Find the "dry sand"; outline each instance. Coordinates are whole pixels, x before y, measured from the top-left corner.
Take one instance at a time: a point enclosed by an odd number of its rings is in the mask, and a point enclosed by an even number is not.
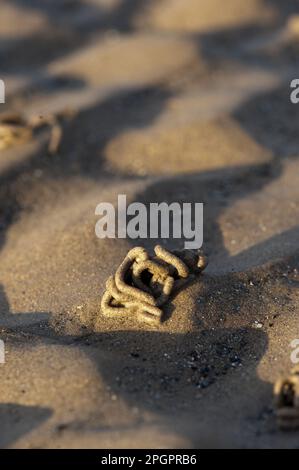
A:
[[[290,21],[299,10],[296,0],[228,0],[224,9],[222,0],[63,0],[48,1],[2,0],[0,10],[0,77],[7,82],[7,104],[0,109],[22,111],[27,115],[60,111],[65,106],[78,110],[75,118],[65,124],[61,148],[57,155],[47,155],[48,130],[39,133],[33,140],[0,152],[0,337],[6,343],[6,362],[1,369],[0,406],[0,447],[32,448],[119,447],[298,447],[298,432],[284,433],[277,429],[272,402],[273,381],[291,369],[290,342],[299,336],[299,162],[299,105],[290,104],[289,80],[298,77],[299,42],[296,28],[290,28]],[[99,305],[105,282],[134,243],[129,240],[98,240],[94,233],[96,204],[103,201],[116,203],[118,194],[127,194],[129,202],[181,201],[205,203],[204,247],[210,258],[210,266],[202,277],[179,294],[168,308],[166,321],[157,329],[126,320],[112,321],[101,316]],[[144,243],[150,249],[157,241],[153,240]],[[175,246],[174,239],[165,246]]]

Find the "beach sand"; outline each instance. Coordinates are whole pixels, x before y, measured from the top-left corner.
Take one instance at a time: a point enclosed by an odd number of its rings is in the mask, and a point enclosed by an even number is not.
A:
[[[183,0],[54,0],[48,1],[2,0],[0,10],[0,78],[6,82],[6,105],[0,105],[0,111],[18,111],[27,117],[59,112],[66,108],[74,110],[74,116],[64,121],[61,146],[56,154],[48,154],[49,127],[42,128],[30,139],[0,151],[0,338],[5,342],[6,362],[0,366],[0,446],[18,448],[216,448],[297,448],[299,432],[283,433],[277,426],[272,394],[274,382],[292,368],[290,342],[299,337],[299,106],[290,102],[290,80],[299,78],[298,2],[289,0]],[[95,206],[102,201],[116,203],[118,194],[126,194],[129,202],[204,202],[204,249],[211,261],[205,273],[182,291],[168,304],[165,321],[158,328],[141,324],[129,318],[112,320],[101,315],[100,304],[106,281],[132,246],[141,245],[151,250],[158,240],[98,239],[95,235]],[[164,241],[168,248],[183,245],[172,239]]]

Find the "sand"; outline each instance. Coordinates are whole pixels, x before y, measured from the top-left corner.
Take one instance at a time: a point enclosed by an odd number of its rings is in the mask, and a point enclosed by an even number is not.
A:
[[[290,81],[298,76],[299,43],[296,28],[289,27],[298,7],[295,1],[255,0],[245,5],[241,0],[229,0],[224,10],[222,1],[166,0],[108,0],[29,2],[24,0],[2,1],[0,23],[0,77],[7,82],[7,101],[0,111],[21,111],[27,116],[60,111],[65,107],[76,110],[76,116],[63,123],[63,137],[58,154],[48,155],[49,128],[36,133],[33,139],[0,151],[0,338],[6,342],[6,363],[0,366],[0,446],[18,448],[99,448],[169,447],[298,448],[298,432],[284,433],[278,429],[272,399],[273,382],[292,368],[290,342],[299,336],[299,225],[299,105],[290,104]],[[204,202],[204,248],[211,262],[202,276],[180,292],[168,305],[165,321],[157,328],[137,323],[132,319],[112,320],[101,316],[100,302],[106,281],[136,241],[128,239],[100,240],[95,237],[95,206],[100,202],[117,202],[117,194],[127,194],[128,202]],[[152,249],[158,240],[143,240],[137,243]],[[182,246],[175,240],[167,240],[165,247]]]

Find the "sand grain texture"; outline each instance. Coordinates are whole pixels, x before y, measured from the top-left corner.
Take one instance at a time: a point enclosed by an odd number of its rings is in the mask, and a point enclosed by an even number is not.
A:
[[[21,111],[28,115],[57,112],[67,107],[78,111],[72,120],[63,124],[63,139],[56,155],[47,154],[48,129],[38,132],[30,142],[0,151],[0,337],[6,343],[6,362],[1,369],[0,408],[0,446],[20,448],[215,447],[298,447],[298,432],[284,434],[277,428],[272,400],[272,384],[292,367],[290,342],[299,336],[299,183],[299,107],[290,103],[289,83],[298,73],[299,44],[297,36],[283,34],[296,12],[296,2],[230,0],[224,9],[222,1],[164,0],[91,0],[36,2],[2,0],[0,24],[0,74],[7,81],[7,102],[2,111]],[[211,261],[203,276],[180,292],[168,305],[166,319],[158,329],[140,324],[131,319],[112,320],[100,315],[100,302],[106,281],[135,243],[132,239],[98,240],[95,235],[95,207],[100,201],[116,203],[118,194],[127,194],[128,202],[205,202],[204,249]],[[145,247],[151,250],[160,240],[142,240]],[[182,245],[172,238],[164,245],[170,249]]]

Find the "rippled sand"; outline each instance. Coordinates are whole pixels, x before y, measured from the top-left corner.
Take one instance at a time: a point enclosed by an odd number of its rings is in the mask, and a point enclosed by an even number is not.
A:
[[[0,365],[0,446],[5,447],[298,447],[298,432],[283,433],[277,429],[272,402],[273,382],[292,367],[290,342],[299,336],[299,161],[299,107],[290,103],[290,80],[298,77],[299,44],[295,1],[257,0],[246,2],[239,0],[217,0],[57,0],[38,2],[2,0],[0,22],[0,77],[7,82],[7,102],[0,111],[21,111],[27,116],[59,112],[66,107],[77,111],[74,117],[63,124],[63,136],[59,153],[48,156],[49,129],[43,129],[31,139],[0,151],[0,337],[6,344],[6,365]],[[94,232],[96,204],[103,201],[116,203],[118,194],[127,194],[128,201],[153,202],[160,201],[205,202],[204,247],[211,260],[205,275],[177,295],[167,310],[167,320],[157,329],[128,320],[112,321],[101,316],[99,304],[107,277],[112,274],[134,241],[97,239]],[[151,250],[156,240],[142,241]]]

